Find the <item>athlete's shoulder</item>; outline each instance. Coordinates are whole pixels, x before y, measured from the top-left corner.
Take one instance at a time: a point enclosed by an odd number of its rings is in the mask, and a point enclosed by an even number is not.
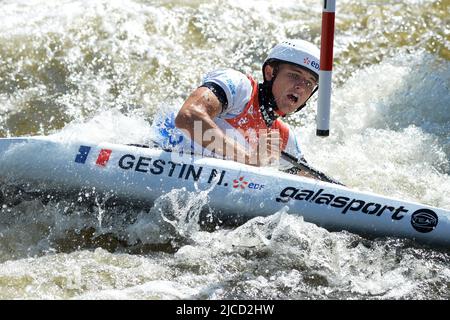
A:
[[[227,77],[231,79],[247,79],[247,76],[243,73],[237,70],[230,68],[218,68],[207,73],[204,78],[204,81],[210,78],[221,77]]]
[[[224,91],[226,95],[228,105],[226,113],[234,114],[239,112],[251,98],[253,88],[252,83],[246,75],[239,71],[227,68],[219,69],[210,72],[203,78],[203,83],[211,82],[220,86]]]
[[[209,82],[213,82],[218,84],[225,88],[223,89],[228,89],[232,95],[236,95],[238,92],[238,90],[246,90],[251,89],[251,83],[247,76],[241,72],[233,69],[227,68],[220,69],[214,70],[205,75],[203,83]]]

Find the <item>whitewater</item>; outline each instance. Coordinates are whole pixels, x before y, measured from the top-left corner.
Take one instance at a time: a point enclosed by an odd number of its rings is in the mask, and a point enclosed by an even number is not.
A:
[[[142,209],[124,205],[110,206],[103,199],[94,197],[88,206],[72,199],[43,200],[30,197],[18,198],[14,205],[0,205],[0,299],[290,299],[450,299],[450,252],[444,248],[436,249],[395,238],[368,239],[348,232],[330,232],[282,210],[267,217],[257,217],[231,228],[205,224],[199,213],[208,206],[208,190],[187,191],[174,189],[157,200],[153,207]],[[168,0],[162,1],[2,0],[0,14],[0,137],[47,135],[100,142],[149,144],[154,133],[151,125],[155,117],[178,109],[208,71],[223,67],[233,68],[262,80],[261,65],[271,47],[285,38],[302,38],[320,46],[321,6],[320,1],[188,1]],[[315,136],[316,97],[302,112],[286,118],[298,135],[306,158],[310,164],[354,189],[450,209],[450,6],[448,1],[361,1],[339,0],[337,6],[330,138]]]

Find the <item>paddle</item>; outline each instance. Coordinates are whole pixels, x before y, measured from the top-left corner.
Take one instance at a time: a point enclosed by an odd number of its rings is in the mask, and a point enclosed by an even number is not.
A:
[[[287,161],[292,164],[297,168],[306,172],[307,172],[317,179],[323,181],[340,185],[344,186],[343,184],[327,176],[327,175],[320,171],[311,167],[310,165],[303,161],[284,151],[281,151],[281,158]]]

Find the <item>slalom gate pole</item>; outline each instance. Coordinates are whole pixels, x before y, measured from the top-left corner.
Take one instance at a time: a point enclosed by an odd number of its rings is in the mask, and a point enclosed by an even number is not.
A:
[[[324,5],[322,13],[322,23],[321,38],[320,59],[319,84],[318,106],[316,122],[317,126],[316,135],[324,137],[329,136],[330,115],[331,101],[331,86],[332,76],[333,54],[334,35],[335,23],[335,16],[336,0],[324,0]]]

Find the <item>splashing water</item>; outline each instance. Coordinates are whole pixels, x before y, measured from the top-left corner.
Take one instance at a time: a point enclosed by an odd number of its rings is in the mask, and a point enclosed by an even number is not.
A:
[[[174,190],[159,199],[153,208],[138,209],[123,205],[109,207],[107,199],[92,200],[92,196],[79,195],[90,204],[60,199],[17,198],[17,204],[0,206],[0,298],[7,299],[436,299],[449,299],[450,263],[448,254],[398,239],[367,239],[345,232],[330,232],[281,211],[265,218],[257,217],[235,228],[204,230],[202,211],[208,211],[208,190],[198,190],[194,194],[181,190]],[[220,67],[232,67],[261,80],[261,65],[269,48],[282,39],[298,37],[320,45],[321,5],[316,1],[154,1],[83,1],[5,0],[0,13],[0,136],[53,135],[65,141],[82,138],[94,142],[104,142],[148,144],[152,138],[151,124],[156,115],[179,108],[207,71]],[[312,165],[355,188],[450,209],[450,99],[449,90],[450,76],[449,7],[445,1],[342,1],[337,6],[331,128],[330,138],[320,139],[315,136],[315,97],[302,112],[286,119],[299,135],[303,152]]]

